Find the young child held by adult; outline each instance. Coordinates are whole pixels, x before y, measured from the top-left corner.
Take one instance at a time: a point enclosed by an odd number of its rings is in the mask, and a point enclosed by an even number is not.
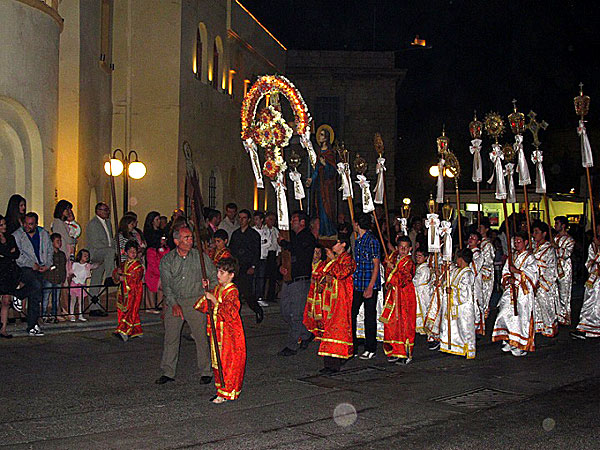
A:
[[[473,258],[472,252],[468,247],[457,251],[456,266],[451,266],[444,269],[450,271],[449,280],[449,286],[446,281],[443,289],[440,330],[440,351],[465,357],[469,359],[475,358],[476,350],[475,319],[475,312],[477,307],[473,292],[474,288],[474,275],[470,268]],[[449,279],[444,275],[444,280]]]
[[[70,285],[70,292],[71,300],[69,306],[69,320],[73,322],[75,321],[75,304],[77,303],[79,311],[79,320],[84,322],[88,320],[83,315],[83,301],[87,295],[86,288],[87,279],[91,278],[91,270],[97,267],[99,265],[90,263],[90,252],[86,249],[82,249],[76,254],[75,261],[72,266],[72,271]]]
[[[325,277],[325,285],[322,295],[322,332],[318,354],[324,357],[324,367],[320,372],[327,375],[338,372],[343,362],[353,356],[352,310],[353,292],[353,280],[352,276],[356,269],[356,262],[350,253],[350,240],[347,238],[342,240],[338,239],[331,249],[325,249],[327,260],[322,270]]]
[[[413,278],[413,283],[415,287],[417,309],[416,312],[416,332],[423,335],[427,334],[425,327],[425,320],[431,300],[431,286],[430,282],[431,274],[431,270],[428,263],[429,253],[423,249],[419,249],[414,252],[415,256],[416,267],[415,274]]]
[[[53,262],[51,267],[43,275],[45,281],[44,286],[45,288],[43,298],[42,311],[46,322],[52,321],[58,324],[57,312],[58,314],[58,306],[60,295],[60,288],[66,279],[67,256],[60,249],[62,245],[62,237],[59,233],[54,233],[50,236],[53,248]],[[47,309],[50,296],[52,297],[51,308],[51,314],[49,318],[47,315]]]
[[[129,339],[141,336],[143,333],[139,314],[139,310],[143,295],[143,289],[144,269],[143,265],[138,258],[140,248],[137,241],[131,240],[126,243],[124,250],[127,258],[118,268],[113,271],[113,279],[115,283],[120,283],[117,296],[117,302],[118,324],[114,334],[125,342]]]
[[[387,277],[386,283],[387,291],[383,311],[379,320],[384,324],[384,332],[383,349],[390,363],[401,362],[406,365],[412,361],[412,353],[415,337],[416,315],[416,293],[413,278],[415,271],[415,265],[410,255],[412,247],[410,239],[406,236],[398,237],[396,250],[389,255],[385,262]]]
[[[233,281],[238,270],[238,264],[236,258],[221,258],[216,265],[218,285],[214,288],[213,292],[209,292],[209,280],[202,280],[206,292],[204,296],[198,300],[194,308],[209,315],[207,322],[207,333],[209,337],[211,348],[211,358],[217,394],[209,400],[214,403],[218,404],[237,399],[240,395],[244,377],[246,358],[246,345],[243,327],[239,312],[240,308],[239,292]],[[215,339],[212,334],[211,325],[211,315],[214,321],[218,346],[215,346]],[[219,351],[222,373],[219,373],[217,358],[217,351]]]

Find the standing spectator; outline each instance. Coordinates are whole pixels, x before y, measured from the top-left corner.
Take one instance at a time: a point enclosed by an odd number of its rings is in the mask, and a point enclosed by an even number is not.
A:
[[[275,301],[277,281],[279,277],[278,264],[278,256],[280,255],[281,249],[278,243],[279,231],[277,227],[275,227],[276,217],[275,212],[269,212],[266,214],[265,223],[263,229],[268,232],[268,236],[267,240],[269,244],[264,250],[267,250],[265,273],[265,280],[268,284],[266,298],[266,302],[270,304]],[[261,254],[263,250],[261,247]]]
[[[376,306],[378,293],[380,286],[379,268],[380,264],[380,244],[371,231],[371,217],[366,214],[360,214],[354,223],[354,229],[358,236],[355,243],[355,259],[357,268],[353,275],[354,285],[354,294],[352,310],[352,318],[354,345],[354,352],[357,353],[356,323],[360,307],[364,303],[365,350],[359,358],[364,359],[371,359],[375,356],[377,345],[376,337],[377,329]]]
[[[211,236],[212,235],[219,229],[219,226],[221,222],[221,212],[215,209],[209,209],[207,216],[207,222],[210,232]],[[228,237],[229,239],[229,235],[228,233]]]
[[[44,285],[42,314],[45,318],[46,322],[51,321],[47,319],[47,308],[50,295],[52,296],[51,311],[51,315],[54,323],[58,323],[57,313],[60,294],[60,288],[67,278],[66,269],[67,258],[65,254],[61,249],[63,245],[61,235],[53,232],[50,236],[53,250],[53,258],[52,267],[44,273]]]
[[[315,241],[319,239],[320,219],[319,217],[314,217],[310,219],[309,223],[309,227],[310,231],[313,235],[315,237]]]
[[[241,226],[238,220],[238,206],[234,203],[227,203],[225,211],[225,218],[221,221],[219,225],[219,229],[224,229],[228,234],[231,243],[232,233]]]
[[[411,245],[413,250],[413,261],[416,250],[420,249],[424,250],[427,249],[427,238],[424,232],[423,227],[423,220],[419,217],[414,217],[411,226],[411,228],[408,235],[411,241]]]
[[[349,239],[352,233],[352,228],[351,224],[347,222],[345,214],[343,212],[339,212],[337,218],[337,231],[338,239],[343,241]]]
[[[288,356],[295,355],[299,349],[306,349],[315,336],[309,332],[303,323],[303,315],[311,281],[312,263],[315,248],[317,243],[313,235],[307,227],[308,223],[308,218],[304,212],[298,211],[292,214],[291,221],[290,241],[279,239],[280,246],[291,252],[291,280],[283,285],[280,298],[280,307],[282,317],[289,327],[288,337],[286,346],[279,352],[279,356]],[[280,271],[285,277],[288,273],[288,269],[282,266]]]
[[[49,270],[52,265],[53,257],[53,251],[48,232],[38,225],[38,215],[33,212],[28,212],[25,216],[23,227],[19,228],[13,234],[21,255],[17,260],[17,264],[21,268],[22,280],[30,289],[28,297],[27,308],[27,330],[30,336],[44,336],[38,324],[40,312],[40,305],[42,301],[42,290],[44,282],[43,273]]]
[[[254,277],[257,266],[260,260],[261,245],[260,236],[255,230],[250,227],[250,211],[244,209],[239,212],[240,227],[230,234],[229,246],[232,256],[238,260],[239,264],[239,274],[236,280],[241,295],[255,314],[257,323],[260,323],[263,319],[263,312],[262,308],[258,303],[254,294]]]
[[[138,218],[136,213],[132,211],[127,211],[124,216],[130,216],[134,218],[134,226],[131,234],[134,239],[138,244],[139,247],[138,252],[138,256],[142,262],[145,255],[145,251],[147,247],[147,245],[144,234],[138,227]]]
[[[12,234],[18,229],[23,226],[26,209],[26,202],[25,198],[17,194],[15,194],[10,197],[7,207],[5,219],[7,223],[7,234]]]
[[[15,261],[21,256],[15,240],[12,235],[7,233],[7,223],[5,218],[0,215],[0,286],[1,308],[0,314],[1,322],[0,338],[12,338],[12,335],[7,333],[6,327],[8,320],[8,313],[12,296],[15,292],[19,283],[21,276],[21,272]]]
[[[160,303],[159,295],[163,293],[160,287],[160,272],[159,268],[161,260],[169,251],[166,241],[165,231],[160,229],[160,216],[158,212],[152,210],[146,217],[144,225],[144,234],[147,244],[145,281],[146,281],[148,303],[146,306],[151,313],[160,313],[160,309],[158,306]]]
[[[115,266],[116,245],[112,228],[110,221],[110,208],[106,203],[100,202],[95,206],[95,217],[91,219],[86,228],[86,240],[90,252],[91,262],[99,265],[91,272],[91,285],[95,286],[103,284],[104,279],[112,275],[112,272]],[[90,307],[90,316],[98,316],[103,317],[108,314],[101,308],[98,297],[99,288],[94,287],[89,290],[92,297]]]
[[[165,256],[160,263],[160,273],[166,306],[164,316],[164,342],[161,368],[163,375],[156,380],[156,384],[164,384],[174,380],[179,354],[181,332],[184,320],[188,322],[196,345],[197,358],[201,384],[211,383],[212,377],[211,360],[206,332],[206,315],[195,310],[194,306],[198,299],[204,295],[204,289],[202,284],[201,257],[204,258],[208,279],[212,288],[217,285],[216,270],[210,258],[193,247],[193,240],[192,231],[185,226],[173,232],[176,249]]]
[[[73,205],[66,200],[61,200],[56,204],[53,216],[54,218],[51,227],[52,233],[58,233],[61,237],[62,244],[60,249],[66,257],[66,268],[67,274],[71,274],[72,264],[74,260],[77,241],[77,232],[81,231],[74,219],[74,215],[72,210]],[[61,303],[61,314],[66,314],[68,308],[67,301],[67,297],[63,295],[63,299]],[[44,296],[47,303],[47,291]],[[53,300],[54,302],[54,289],[53,291]]]
[[[120,263],[122,263],[127,259],[127,255],[124,249],[128,241],[134,241],[139,243],[134,232],[136,220],[137,219],[133,216],[125,214],[119,222],[118,236],[120,253]]]
[[[165,233],[168,232],[168,218],[165,216],[161,215],[160,218],[160,223],[159,228],[165,232]]]
[[[264,300],[266,260],[266,252],[263,252],[263,248],[267,243],[267,237],[263,233],[263,229],[267,230],[264,224],[265,214],[260,211],[255,211],[253,217],[253,229],[258,233],[259,233],[261,245],[260,258],[257,264],[254,276],[254,293],[259,305],[262,307],[267,307],[268,305]]]

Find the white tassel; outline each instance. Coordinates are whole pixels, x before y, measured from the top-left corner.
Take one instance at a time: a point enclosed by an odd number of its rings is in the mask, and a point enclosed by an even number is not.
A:
[[[261,168],[256,145],[252,139],[248,137],[248,139],[242,142],[250,158],[253,171],[256,181],[258,188],[264,188]]]
[[[407,218],[399,218],[401,232],[404,236],[408,236]]]
[[[543,153],[539,150],[535,150],[532,154],[532,161],[536,166],[536,193],[542,194],[546,194],[546,184],[545,175],[542,162],[543,162]]]
[[[579,126],[577,130],[580,137],[581,142],[582,164],[583,167],[593,167],[593,157],[591,147],[589,140],[583,120],[579,120]]]
[[[303,185],[301,181],[301,174],[295,169],[289,173],[289,177],[293,183],[294,187],[294,192],[295,200],[300,200],[305,198],[305,193]]]
[[[440,235],[444,237],[444,243],[442,253],[442,258],[444,261],[451,262],[452,260],[452,230],[451,223],[447,221],[441,221],[440,226]]]
[[[368,179],[364,175],[358,174],[357,177],[357,183],[360,187],[362,191],[362,198],[363,212],[367,214],[371,212],[375,209],[374,205],[370,191],[370,185]]]
[[[384,181],[384,174],[386,170],[385,163],[385,158],[379,157],[377,161],[376,169],[377,179],[376,185],[374,191],[375,195],[374,198],[374,202],[378,204],[383,204],[384,200],[384,192],[385,188]]]
[[[512,203],[516,203],[516,192],[513,174],[514,174],[514,167],[515,167],[513,163],[507,163],[505,167],[504,173],[508,180],[508,185],[507,202]]]
[[[341,185],[339,189],[342,193],[342,199],[346,200],[349,198],[353,198],[353,189],[352,185],[350,181],[350,169],[348,163],[339,162],[337,165],[337,171],[341,178]]]
[[[312,143],[310,139],[310,127],[306,127],[306,130],[304,134],[300,136],[300,140],[302,147],[306,149],[308,154],[311,165],[314,168],[316,164],[317,158],[316,154],[313,148]]]
[[[488,180],[488,184],[492,182],[495,175],[496,181],[496,191],[495,198],[498,200],[502,200],[507,198],[507,194],[506,189],[504,175],[503,177],[502,161],[504,157],[503,153],[499,144],[493,144],[492,148],[492,152],[490,152],[490,160],[494,163],[495,171],[491,178]]]
[[[517,165],[518,163],[517,171],[519,175],[519,185],[522,186],[531,184],[531,179],[529,171],[526,158],[524,154],[523,145],[523,137],[519,134],[515,136],[515,144],[513,144],[513,148],[517,156]]]
[[[428,230],[428,251],[431,253],[436,253],[440,252],[441,248],[439,232],[439,216],[436,214],[428,214],[426,219],[425,225]]]
[[[472,144],[469,151],[473,154],[473,162],[472,181],[476,183],[483,181],[483,176],[482,161],[480,153],[482,140],[480,139],[473,139],[471,142]]]
[[[285,180],[284,175],[284,171],[280,170],[276,176],[276,180],[271,182],[275,191],[276,195],[277,202],[277,206],[278,228],[281,230],[289,230],[290,226],[289,227],[288,207],[287,202]]]
[[[438,165],[439,175],[438,173],[437,183],[437,187],[436,202],[439,203],[444,203],[444,181],[443,176],[445,160],[441,158],[440,159]]]

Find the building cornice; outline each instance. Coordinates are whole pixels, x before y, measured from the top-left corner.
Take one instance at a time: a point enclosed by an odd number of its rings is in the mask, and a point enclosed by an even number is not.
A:
[[[59,27],[59,31],[62,32],[64,27],[64,20],[59,14],[57,9],[58,1],[52,3],[56,3],[56,8],[49,5],[45,2],[41,0],[13,0],[19,2],[31,7],[39,10],[47,14],[55,20]]]

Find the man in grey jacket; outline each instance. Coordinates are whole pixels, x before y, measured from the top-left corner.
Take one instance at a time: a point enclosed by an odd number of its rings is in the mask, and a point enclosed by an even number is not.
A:
[[[38,215],[32,211],[25,215],[23,226],[15,231],[13,235],[20,252],[20,255],[16,262],[21,269],[21,280],[24,284],[27,291],[27,330],[30,336],[44,336],[37,322],[40,314],[40,307],[42,300],[42,289],[44,284],[43,273],[49,270],[54,270],[52,265],[53,259],[53,251],[49,233],[38,225]]]
[[[204,258],[207,279],[211,282],[208,287],[212,288],[217,284],[216,269],[209,257],[193,247],[193,236],[190,228],[184,227],[174,232],[173,236],[176,248],[163,257],[160,264],[160,275],[166,306],[164,310],[164,324],[165,332],[161,368],[163,375],[155,381],[158,385],[174,381],[179,353],[181,331],[183,326],[184,320],[188,322],[196,345],[198,365],[201,377],[201,383],[206,384],[210,383],[212,379],[212,371],[207,334],[207,315],[194,309],[195,302],[204,295],[200,257]]]
[[[112,226],[110,222],[110,208],[105,202],[99,202],[95,208],[95,216],[91,219],[86,228],[86,237],[87,247],[90,252],[90,256],[92,264],[99,264],[96,268],[91,271],[91,286],[103,285],[104,278],[110,277],[115,266],[116,246]],[[89,290],[92,297],[90,307],[90,315],[95,316],[107,316],[106,312],[102,310],[97,296],[100,288],[93,288]]]

